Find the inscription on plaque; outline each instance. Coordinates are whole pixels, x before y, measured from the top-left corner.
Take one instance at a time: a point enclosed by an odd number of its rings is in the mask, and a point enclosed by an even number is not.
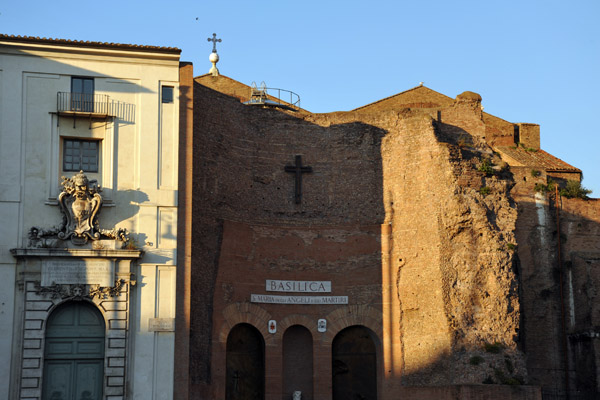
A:
[[[289,292],[325,293],[331,292],[331,281],[297,281],[275,280],[266,280],[266,291]]]
[[[251,303],[292,304],[310,304],[314,305],[323,304],[348,304],[348,296],[285,296],[273,295],[251,294]]]
[[[51,260],[43,261],[42,266],[42,273],[41,286],[49,286],[53,284],[97,284],[104,287],[110,287],[114,286],[114,269],[112,261],[108,260],[99,260],[94,259],[90,260]]]
[[[148,330],[151,332],[175,332],[175,318],[150,318],[148,324]]]

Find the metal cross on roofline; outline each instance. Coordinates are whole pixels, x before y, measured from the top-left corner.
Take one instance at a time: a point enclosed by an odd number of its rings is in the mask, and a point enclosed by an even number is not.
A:
[[[216,33],[213,33],[213,37],[212,38],[208,38],[207,41],[212,42],[213,42],[213,48],[212,53],[217,53],[216,47],[216,43],[218,42],[222,42],[222,39],[217,39],[216,37]]]

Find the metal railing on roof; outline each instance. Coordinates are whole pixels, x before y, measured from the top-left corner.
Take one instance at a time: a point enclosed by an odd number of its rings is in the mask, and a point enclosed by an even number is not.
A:
[[[292,91],[278,88],[268,88],[264,82],[262,82],[260,87],[257,87],[256,83],[252,81],[250,99],[243,104],[252,105],[272,106],[286,108],[294,110],[300,109],[300,96]]]

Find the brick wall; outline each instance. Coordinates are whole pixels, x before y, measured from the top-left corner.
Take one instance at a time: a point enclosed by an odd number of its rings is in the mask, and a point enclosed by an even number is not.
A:
[[[347,113],[313,114],[244,106],[239,102],[241,85],[228,78],[200,77],[209,87],[195,84],[190,349],[191,392],[195,398],[223,397],[225,348],[229,330],[238,323],[251,323],[265,338],[267,367],[267,399],[281,398],[282,337],[287,328],[299,323],[312,333],[314,354],[314,399],[325,399],[331,396],[331,342],[344,327],[359,323],[374,332],[378,355],[378,390],[385,399],[400,391],[416,398],[430,389],[407,389],[412,385],[423,387],[480,383],[529,382],[556,389],[564,386],[563,356],[560,332],[560,291],[557,284],[556,231],[551,202],[532,188],[547,179],[543,167],[538,178],[531,175],[532,166],[505,168],[489,146],[514,144],[514,124],[483,113],[478,95],[468,93],[454,101],[442,95],[436,97],[421,87]],[[595,255],[598,251],[598,204],[592,201],[564,201],[562,224],[569,237],[562,252],[574,270],[588,272],[589,280],[573,280],[574,293],[596,285]],[[249,294],[264,293],[265,279],[332,281],[333,295],[349,295],[348,306],[318,306],[250,304]],[[312,167],[312,173],[303,174],[302,203],[294,203],[294,175],[284,172],[284,166],[293,164],[295,155],[301,155],[303,165]],[[575,318],[580,327],[600,316],[593,306]],[[518,398],[538,398],[540,391],[525,389],[509,394]],[[479,171],[482,159],[491,159],[496,168],[492,174]],[[327,318],[327,333],[316,332],[316,320]],[[268,333],[267,324],[272,318],[278,322],[277,334]],[[573,296],[573,301],[589,304],[590,298]],[[499,352],[486,352],[486,345],[499,345]],[[574,366],[577,350],[569,349]],[[479,396],[477,389],[464,396]],[[442,397],[462,386],[453,386]]]

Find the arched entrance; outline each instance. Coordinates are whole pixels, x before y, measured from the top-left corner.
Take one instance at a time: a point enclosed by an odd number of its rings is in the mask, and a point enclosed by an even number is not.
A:
[[[313,400],[313,340],[310,331],[304,327],[299,325],[295,325],[288,328],[283,335],[283,393],[285,399],[291,399],[294,391],[301,391],[303,400]]]
[[[333,340],[332,349],[333,400],[357,399],[372,400],[377,400],[377,373],[376,350],[375,344],[372,338],[373,333],[369,329],[362,326],[351,326],[339,332]]]
[[[105,326],[103,316],[95,306],[84,301],[65,303],[54,310],[47,320],[44,362],[43,383],[43,390],[42,399],[47,400],[101,400],[103,388],[105,336]]]
[[[227,339],[226,350],[226,400],[264,400],[264,395],[265,381],[264,340],[259,331],[251,325],[243,323],[235,326],[230,332]]]

